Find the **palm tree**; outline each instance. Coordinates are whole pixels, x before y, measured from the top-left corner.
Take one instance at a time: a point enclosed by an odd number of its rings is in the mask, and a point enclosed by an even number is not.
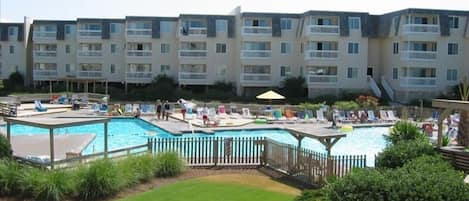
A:
[[[460,111],[460,120],[458,126],[458,135],[457,140],[458,144],[463,146],[465,147],[469,146],[469,111],[465,110],[461,110],[463,111]],[[459,86],[459,93],[462,101],[469,101],[469,84],[467,78],[468,77],[464,77],[461,84]]]

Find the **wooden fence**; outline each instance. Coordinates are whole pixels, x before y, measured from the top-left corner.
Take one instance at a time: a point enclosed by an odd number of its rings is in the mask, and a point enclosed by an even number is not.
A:
[[[451,163],[454,167],[467,173],[469,173],[469,152],[465,152],[462,147],[457,148],[447,147],[444,147],[440,148],[435,149],[441,154],[444,159]]]

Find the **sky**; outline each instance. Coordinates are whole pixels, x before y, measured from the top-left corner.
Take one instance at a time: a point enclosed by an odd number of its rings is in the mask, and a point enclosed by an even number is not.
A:
[[[22,22],[25,16],[35,19],[68,20],[74,20],[77,18],[123,18],[126,16],[165,16],[172,17],[181,14],[229,14],[236,6],[241,6],[242,12],[267,12],[300,13],[310,10],[345,11],[367,12],[373,14],[381,14],[407,8],[421,8],[440,9],[463,10],[469,11],[469,0],[0,0],[1,4],[0,21],[5,22]]]

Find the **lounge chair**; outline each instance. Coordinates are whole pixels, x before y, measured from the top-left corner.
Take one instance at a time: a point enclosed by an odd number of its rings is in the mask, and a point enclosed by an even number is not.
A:
[[[155,105],[153,104],[149,104],[148,107],[148,112],[149,114],[153,114],[153,116],[156,112]]]
[[[400,119],[398,118],[394,115],[394,111],[393,110],[389,110],[387,111],[388,117],[388,119],[391,121],[397,121]]]
[[[107,104],[103,104],[105,103],[101,104],[100,104],[99,108],[99,112],[102,113],[107,113],[108,112],[108,108]]]
[[[141,110],[140,104],[133,104],[132,107],[132,113],[136,113],[138,108],[139,109]]]
[[[379,111],[380,119],[383,121],[390,121],[388,117],[388,115],[386,111],[385,110],[381,110]]]
[[[336,121],[341,122],[343,122],[347,120],[347,118],[345,114],[345,111],[339,110],[341,111],[337,111],[335,115],[336,115]]]
[[[203,116],[203,114],[204,112],[202,107],[198,107],[196,111],[197,111],[197,116],[198,118],[202,118]]]
[[[125,107],[125,114],[127,114],[128,115],[133,113],[133,109],[132,104],[126,104]]]
[[[378,117],[377,119],[376,117],[373,110],[369,110],[367,111],[368,117],[368,121],[373,122],[374,122],[378,121]]]
[[[35,110],[39,112],[46,112],[47,110],[47,108],[43,106],[41,102],[39,100],[35,100],[34,102],[35,106]]]
[[[220,105],[219,107],[218,105],[218,117],[222,118],[223,119],[227,119],[228,117],[228,116],[226,112],[225,107],[224,105]]]
[[[305,122],[315,122],[316,119],[315,118],[313,114],[313,111],[309,110],[305,110]]]
[[[327,122],[327,118],[326,120],[324,116],[324,111],[322,110],[317,110],[316,112],[317,116],[317,120],[320,122],[324,122],[323,123]]]
[[[245,118],[253,118],[251,114],[250,115],[250,111],[249,108],[242,108],[242,117]]]

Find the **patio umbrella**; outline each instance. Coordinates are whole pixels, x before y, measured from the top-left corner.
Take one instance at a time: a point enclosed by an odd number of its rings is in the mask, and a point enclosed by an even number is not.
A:
[[[271,101],[272,100],[276,100],[285,99],[285,97],[271,90],[268,91],[257,96],[255,97],[258,99],[262,99]]]

